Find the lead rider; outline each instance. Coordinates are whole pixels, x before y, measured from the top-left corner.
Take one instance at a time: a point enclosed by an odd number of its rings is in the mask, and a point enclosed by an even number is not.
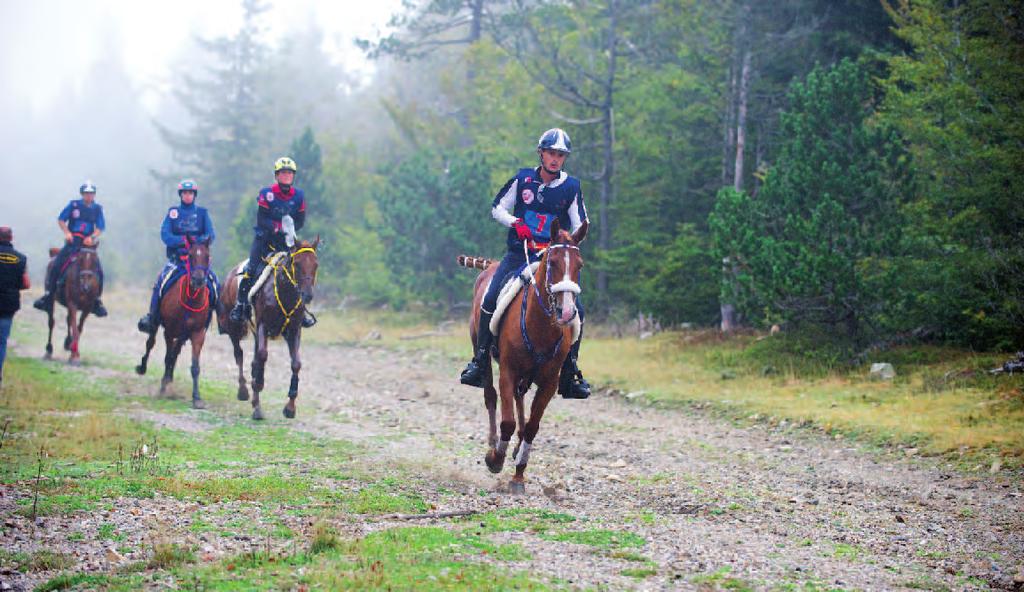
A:
[[[571,141],[564,129],[552,128],[543,133],[536,146],[541,166],[521,169],[499,190],[492,204],[492,217],[508,228],[507,251],[492,279],[482,303],[478,331],[477,347],[473,358],[461,374],[461,383],[482,388],[486,366],[490,364],[490,350],[494,339],[490,329],[490,322],[495,310],[499,293],[508,278],[527,263],[524,251],[524,241],[531,262],[538,261],[542,250],[548,246],[553,219],[557,218],[561,228],[570,228],[574,234],[588,220],[579,179],[569,175],[562,169],[571,149]],[[571,348],[561,370],[559,392],[565,398],[586,399],[590,394],[590,387],[577,366],[581,337]],[[577,301],[577,309],[582,323],[584,314],[582,303]]]

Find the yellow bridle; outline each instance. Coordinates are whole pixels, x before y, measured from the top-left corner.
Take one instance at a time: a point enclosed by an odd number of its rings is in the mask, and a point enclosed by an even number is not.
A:
[[[283,260],[274,266],[274,292],[275,298],[280,310],[285,317],[285,321],[281,329],[281,333],[285,330],[294,314],[303,303],[301,294],[298,294],[296,304],[288,311],[279,296],[277,277],[278,271],[281,270],[292,286],[297,287],[298,282],[295,278],[295,264],[294,257],[299,254],[305,252],[310,252],[316,255],[316,250],[311,247],[303,247],[290,254],[290,269],[284,265]]]

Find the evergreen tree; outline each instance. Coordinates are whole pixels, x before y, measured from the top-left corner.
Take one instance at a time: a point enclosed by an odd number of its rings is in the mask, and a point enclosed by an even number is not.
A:
[[[756,198],[733,189],[722,190],[710,222],[719,253],[737,264],[740,293],[729,294],[755,316],[763,305],[769,321],[809,322],[834,330],[843,329],[850,338],[860,338],[885,319],[895,282],[890,263],[898,251],[903,224],[900,208],[906,196],[909,181],[900,139],[890,127],[873,123],[875,91],[865,70],[846,59],[832,69],[817,68],[803,81],[793,85],[788,95],[789,107],[780,119],[782,141],[776,165],[768,171],[763,187]]]

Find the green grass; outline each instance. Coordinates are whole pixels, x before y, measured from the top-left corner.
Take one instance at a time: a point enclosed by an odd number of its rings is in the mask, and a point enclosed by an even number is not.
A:
[[[719,569],[709,574],[699,575],[692,578],[691,581],[700,586],[708,586],[720,590],[729,590],[739,592],[748,592],[754,590],[754,586],[743,580],[729,576],[731,568],[727,566]]]
[[[572,531],[555,534],[541,535],[549,540],[587,545],[611,549],[615,549],[627,547],[643,547],[647,541],[641,537],[630,532],[604,529],[594,529],[581,531]]]
[[[568,514],[541,509],[527,508],[508,508],[466,518],[463,522],[477,524],[475,530],[486,533],[505,532],[524,532],[545,533],[555,527],[575,522],[576,518]]]

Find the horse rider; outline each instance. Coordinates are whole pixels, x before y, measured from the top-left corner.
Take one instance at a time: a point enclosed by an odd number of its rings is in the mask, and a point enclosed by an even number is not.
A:
[[[57,222],[64,235],[65,243],[55,258],[44,281],[45,294],[33,303],[34,308],[44,311],[50,310],[53,305],[57,281],[69,256],[83,247],[93,247],[105,228],[105,222],[102,206],[95,201],[96,187],[91,181],[85,181],[79,188],[81,199],[71,200],[59,214]],[[92,313],[98,317],[105,317],[108,313],[101,301],[97,296]],[[103,283],[103,274],[101,266],[98,271],[101,294]]]
[[[195,204],[198,193],[198,185],[194,180],[184,179],[178,185],[179,206],[169,207],[161,226],[160,235],[166,247],[167,262],[158,276],[152,292],[149,312],[138,321],[138,330],[144,333],[153,333],[159,325],[160,291],[167,275],[174,272],[188,255],[191,245],[198,243],[212,244],[215,239],[214,226],[206,208],[200,207]],[[216,305],[215,301],[218,288],[218,283],[213,269],[207,270],[209,280],[213,285],[210,291],[210,307],[215,309]]]
[[[507,239],[507,251],[492,279],[481,306],[477,346],[473,358],[461,374],[460,382],[472,386],[483,387],[485,368],[490,362],[490,351],[493,341],[490,325],[500,291],[506,280],[527,263],[523,248],[525,243],[531,262],[539,260],[539,252],[545,248],[550,240],[551,221],[557,216],[561,228],[571,228],[574,233],[588,220],[579,180],[562,170],[565,161],[571,152],[571,141],[565,130],[553,128],[544,132],[539,139],[537,149],[540,165],[535,168],[521,168],[499,191],[493,201],[491,214],[496,221],[509,228]],[[561,370],[559,393],[565,398],[587,398],[590,394],[590,386],[576,366],[581,339],[573,344]],[[582,302],[576,302],[581,323],[583,319]]]
[[[265,256],[276,251],[287,251],[286,237],[283,227],[283,218],[288,215],[293,219],[295,232],[302,228],[305,222],[306,204],[303,191],[293,185],[297,171],[297,164],[289,157],[281,157],[274,162],[275,184],[261,189],[257,197],[257,215],[254,238],[251,247],[248,261],[239,286],[237,300],[229,315],[231,321],[240,322],[249,317],[251,310],[248,293],[266,265]],[[315,320],[307,314],[302,318],[302,326],[307,329],[315,324]]]

